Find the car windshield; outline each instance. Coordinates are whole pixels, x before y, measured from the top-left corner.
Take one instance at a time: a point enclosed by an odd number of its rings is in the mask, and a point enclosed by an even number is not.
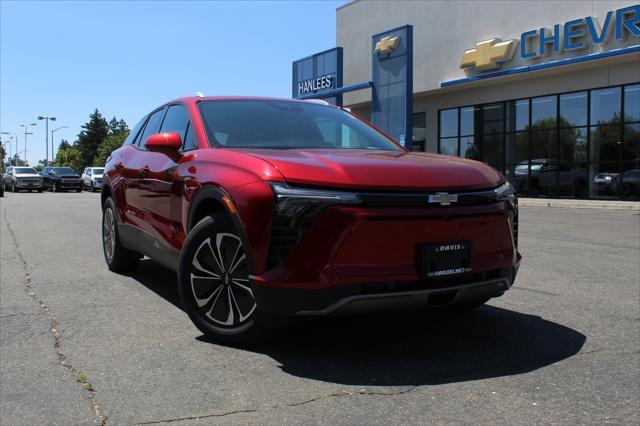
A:
[[[91,172],[95,175],[98,175],[103,174],[104,170],[103,168],[96,168]]]
[[[318,104],[287,101],[265,100],[219,100],[199,102],[199,107],[211,146],[227,148],[300,149],[327,148],[402,151],[399,146],[354,116],[340,109]]]
[[[34,168],[24,167],[18,167],[14,168],[14,173],[19,174],[37,174],[37,172]]]
[[[74,170],[68,167],[55,167],[50,170],[55,174],[59,175],[70,174],[76,174]]]

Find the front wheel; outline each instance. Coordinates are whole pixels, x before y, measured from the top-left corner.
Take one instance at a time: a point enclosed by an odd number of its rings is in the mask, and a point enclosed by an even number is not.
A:
[[[232,342],[247,342],[263,339],[276,329],[272,327],[282,318],[261,311],[254,297],[250,281],[250,267],[246,254],[246,248],[233,222],[222,214],[204,218],[193,227],[186,240],[181,253],[178,268],[178,289],[183,307],[193,322],[205,335],[216,340]]]
[[[137,253],[126,249],[121,245],[117,227],[117,218],[115,205],[111,197],[106,199],[103,208],[102,231],[103,249],[104,257],[109,269],[115,272],[132,272],[137,266],[141,256]]]

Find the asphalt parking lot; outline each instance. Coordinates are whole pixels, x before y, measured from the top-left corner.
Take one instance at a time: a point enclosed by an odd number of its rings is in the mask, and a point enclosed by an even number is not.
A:
[[[515,288],[470,315],[452,316],[412,313],[297,321],[277,339],[260,347],[242,348],[215,344],[203,338],[178,305],[174,274],[146,259],[131,277],[108,272],[101,252],[99,194],[85,193],[12,193],[1,199],[0,376],[0,424],[277,424],[502,423],[640,423],[640,217],[638,212],[544,208],[524,208],[521,212],[521,249],[524,259]]]

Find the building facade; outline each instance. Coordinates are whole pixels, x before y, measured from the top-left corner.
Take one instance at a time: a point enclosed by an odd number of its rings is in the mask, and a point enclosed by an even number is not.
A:
[[[407,111],[411,135],[400,135],[408,148],[464,157],[483,161],[501,171],[516,184],[522,194],[532,196],[585,198],[615,197],[614,177],[626,171],[640,168],[640,5],[633,1],[356,1],[337,9],[337,44],[342,52],[340,73],[341,86],[355,88],[341,93],[343,105],[384,128],[387,123],[379,119],[386,105],[401,105],[402,90],[409,89]],[[391,66],[395,44],[412,53],[408,67],[410,80],[400,91],[398,72]],[[377,58],[388,58],[389,72],[386,77],[374,77]],[[403,33],[407,44],[395,33],[376,39],[376,34],[409,27],[412,33]],[[375,92],[384,80],[385,89]]]

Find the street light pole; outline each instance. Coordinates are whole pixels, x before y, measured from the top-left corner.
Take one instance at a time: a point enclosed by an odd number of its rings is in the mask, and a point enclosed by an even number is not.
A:
[[[38,120],[45,120],[46,122],[46,131],[45,129],[46,139],[45,145],[46,147],[46,151],[45,166],[47,166],[49,157],[48,150],[48,145],[49,147],[48,140],[48,135],[49,133],[48,128],[48,124],[49,120],[54,121],[56,121],[56,117],[40,116],[38,116]],[[53,145],[52,147],[52,157],[53,155]]]
[[[28,124],[23,124],[19,126],[24,127],[24,132],[25,148],[24,153],[25,151],[25,157],[24,161],[28,164],[27,157],[26,159],[27,151],[27,135],[32,134],[30,135],[34,134],[32,132],[28,132],[28,127],[31,126],[36,126],[36,123],[32,123]]]
[[[55,160],[54,151],[54,132],[59,131],[57,130],[68,128],[68,126],[62,126],[51,131],[51,148],[52,164]]]

